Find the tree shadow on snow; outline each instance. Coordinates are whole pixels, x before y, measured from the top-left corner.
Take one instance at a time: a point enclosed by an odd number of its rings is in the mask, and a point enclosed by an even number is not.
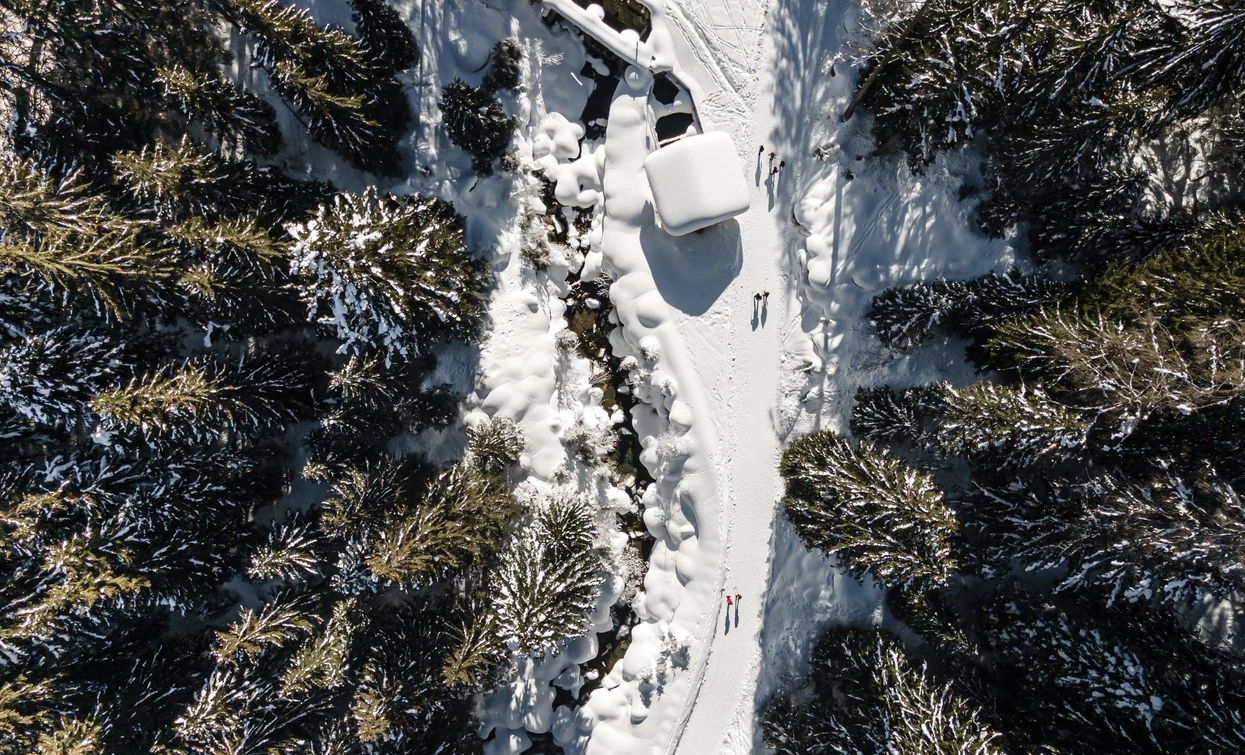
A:
[[[706,312],[742,270],[742,242],[738,223],[733,218],[699,232],[675,238],[657,227],[651,205],[645,209],[645,217],[640,234],[640,241],[657,289],[668,304],[688,315],[697,316]]]

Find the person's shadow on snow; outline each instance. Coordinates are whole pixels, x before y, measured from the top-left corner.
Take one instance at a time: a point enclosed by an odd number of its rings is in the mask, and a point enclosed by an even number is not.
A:
[[[757,330],[761,322],[759,312],[759,308],[756,302],[754,300],[754,304],[751,321],[751,326],[753,331]]]
[[[739,624],[738,605],[738,601],[736,605],[734,626],[738,629]]]
[[[728,635],[731,627],[730,616],[731,611],[729,606],[727,606],[726,611],[724,633]]]
[[[762,304],[760,311],[760,325],[763,329],[767,321],[768,313],[768,306],[767,302]]]

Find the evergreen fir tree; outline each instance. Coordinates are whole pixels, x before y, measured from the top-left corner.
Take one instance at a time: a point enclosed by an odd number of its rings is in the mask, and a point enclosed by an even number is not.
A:
[[[276,152],[282,147],[282,139],[274,108],[255,94],[240,88],[220,76],[206,76],[201,72],[193,72],[179,65],[170,68],[158,69],[155,81],[162,89],[164,98],[188,119],[199,122],[223,141],[234,145],[248,153],[267,156]]]
[[[295,596],[290,598],[279,598],[257,609],[244,609],[239,617],[226,629],[217,633],[213,653],[218,664],[234,664],[254,660],[267,651],[284,647],[311,633],[313,624],[310,614],[311,605],[307,599]]]
[[[886,345],[904,349],[913,348],[926,340],[936,328],[959,312],[969,295],[965,282],[936,279],[929,282],[921,282],[905,287],[888,289],[873,299],[867,316],[870,322],[876,329],[880,338]]]
[[[291,658],[280,678],[281,693],[285,698],[295,699],[315,689],[331,689],[340,687],[346,683],[349,670],[352,645],[365,619],[359,615],[359,605],[356,599],[349,598],[333,605],[331,616],[320,631],[309,639]]]
[[[997,572],[1004,572],[1014,562],[1028,571],[1058,568],[1068,572],[1056,582],[1057,590],[1090,592],[1106,603],[1146,601],[1177,607],[1207,595],[1225,596],[1240,588],[1245,575],[1240,558],[1245,545],[1245,515],[1239,495],[1222,483],[1210,490],[1196,491],[1177,478],[1148,486],[1112,477],[1100,477],[1086,484],[1073,487],[983,487],[964,501],[963,515],[991,544],[985,549]]]
[[[306,11],[282,4],[279,0],[234,0],[233,5],[244,28],[258,38],[257,58],[269,73],[275,89],[306,119],[310,131],[317,140],[347,157],[356,167],[384,174],[397,173],[397,142],[410,117],[399,88],[381,72],[372,67],[359,43],[338,28],[317,26]]]
[[[1094,622],[1035,600],[1020,587],[980,606],[980,625],[1000,683],[1000,712],[1008,721],[1015,740],[1028,744],[1101,751],[1160,752],[1215,752],[1212,742],[1240,742],[1239,719],[1218,713],[1217,708],[1238,706],[1242,691],[1230,668],[1192,643],[1186,633],[1165,622],[1136,622],[1127,616],[1106,616]]]
[[[305,361],[295,360],[292,355],[276,352],[234,359],[200,357],[133,379],[127,386],[99,393],[91,402],[91,408],[104,419],[106,428],[133,429],[146,434],[170,436],[176,438],[210,438],[225,432],[247,437],[261,430],[293,422],[304,415],[310,403],[310,372]]]
[[[929,404],[938,398],[928,388],[917,387],[898,392],[889,386],[869,387],[860,386],[857,390],[851,417],[851,430],[855,437],[876,442],[895,443],[909,442],[920,448],[926,448],[933,440],[926,426],[929,412]]]
[[[1221,404],[1245,390],[1245,364],[1240,361],[1243,325],[1229,319],[1211,323],[1196,318],[1183,321],[1170,328],[1151,316],[1131,326],[1109,321],[1096,314],[1053,310],[1034,317],[1000,323],[988,345],[993,365],[1018,368],[1036,376],[1050,378],[1075,396],[1078,402],[1098,409],[1109,417],[1117,437],[1126,437],[1140,420],[1157,411],[1184,412]]]
[[[216,185],[226,179],[218,158],[186,137],[177,146],[171,146],[158,142],[139,151],[119,153],[113,159],[116,176],[128,193],[143,208],[162,220],[177,220],[194,216],[215,214],[220,203],[220,192]]]
[[[468,442],[467,462],[474,464],[482,473],[494,475],[504,475],[513,465],[517,464],[526,446],[526,442],[520,429],[514,421],[504,417],[494,416],[487,422],[467,427]]]
[[[319,574],[326,559],[326,546],[316,522],[308,517],[291,516],[270,530],[266,543],[258,548],[251,561],[246,574],[253,579],[265,580],[274,579],[295,582]]]
[[[484,88],[492,92],[504,89],[512,91],[517,91],[521,85],[522,75],[523,50],[518,40],[512,37],[501,40],[494,46],[491,58],[491,70],[484,80]]]
[[[464,463],[440,474],[420,500],[409,502],[399,514],[390,517],[368,537],[364,564],[370,579],[381,585],[415,589],[447,573],[460,570],[475,560],[492,552],[512,511],[513,503],[505,486],[494,478],[479,473]]]
[[[766,742],[781,755],[842,752],[879,753],[899,752],[919,754],[995,755],[1004,751],[995,742],[1000,736],[981,720],[979,709],[951,686],[933,681],[925,668],[910,662],[894,640],[876,631],[851,629],[825,633],[814,650],[810,665],[813,699],[803,703],[794,695],[781,695],[768,702],[761,722]]]
[[[980,381],[960,390],[944,383],[939,390],[942,401],[937,439],[945,452],[977,459],[988,457],[1000,468],[1028,467],[1038,463],[1055,464],[1074,460],[1084,452],[1087,441],[1088,426],[1077,414],[1052,401],[1040,389],[1010,388]]]
[[[939,585],[945,582],[955,567],[948,542],[959,526],[954,515],[945,503],[941,492],[927,475],[914,470],[882,449],[865,442],[857,447],[825,430],[800,437],[785,450],[780,468],[788,488],[784,508],[807,546],[838,556],[846,571],[857,579],[868,573],[887,586]]]
[[[475,88],[457,79],[442,89],[440,104],[443,113],[446,135],[453,144],[473,154],[473,170],[479,175],[491,175],[494,170],[494,162],[505,154],[517,125],[515,120],[507,116],[502,105],[486,87]]]
[[[125,359],[106,338],[68,325],[45,333],[29,337],[0,349],[0,403],[24,418],[44,424],[73,421],[82,417],[90,400],[116,380],[125,365]]]
[[[513,650],[534,655],[559,650],[562,642],[581,635],[588,627],[588,618],[595,605],[601,582],[601,561],[595,550],[595,524],[590,508],[581,500],[565,499],[552,502],[548,511],[539,515],[531,527],[517,534],[504,552],[497,570],[495,607],[500,635]]]
[[[351,0],[352,18],[366,54],[374,66],[387,75],[410,69],[417,61],[419,56],[418,46],[410,29],[397,12],[382,0]]]
[[[484,263],[465,249],[460,219],[450,206],[432,198],[380,196],[371,188],[364,195],[339,194],[331,206],[322,206],[314,219],[286,227],[295,240],[291,265],[300,294],[309,307],[309,318],[330,327],[343,342],[341,351],[382,353],[387,360],[417,357],[423,345],[435,339],[472,336],[482,316],[487,275]]]
[[[1207,0],[1188,5],[1188,13],[1182,18],[1188,25],[1187,30],[1162,52],[1166,58],[1161,66],[1156,66],[1152,81],[1173,84],[1171,110],[1188,114],[1199,113],[1231,94],[1239,93],[1241,80],[1245,73],[1245,10],[1235,0]]]
[[[91,194],[77,173],[55,181],[26,163],[5,161],[0,173],[0,218],[4,232],[0,247],[0,271],[24,279],[22,287],[47,286],[54,291],[85,294],[113,314],[121,311],[127,300],[127,287],[141,286],[167,277],[173,270],[158,249],[142,237],[143,225],[112,213],[102,197]]]

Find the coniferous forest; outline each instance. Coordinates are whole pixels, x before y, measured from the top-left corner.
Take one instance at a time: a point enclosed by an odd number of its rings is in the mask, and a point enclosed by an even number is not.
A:
[[[432,197],[343,192],[326,183],[295,178],[261,162],[289,139],[317,141],[359,169],[386,176],[402,171],[398,143],[412,118],[397,74],[413,66],[420,52],[405,22],[379,0],[353,0],[355,33],[317,24],[308,13],[276,0],[0,2],[7,23],[0,83],[13,117],[0,171],[0,698],[0,753],[463,753],[480,751],[471,697],[505,674],[509,654],[543,652],[584,631],[600,583],[594,513],[576,499],[551,501],[540,516],[520,517],[509,477],[524,440],[507,420],[472,428],[465,456],[448,467],[389,453],[389,439],[456,421],[461,395],[427,384],[437,344],[477,339],[493,274],[483,254],[465,242],[463,222],[452,206]],[[243,38],[250,63],[272,86],[267,100],[226,77],[226,33]],[[449,102],[447,118],[493,118],[475,164],[490,173],[515,124],[494,112],[459,114]],[[517,86],[518,45],[506,44],[482,96]],[[289,107],[303,132],[282,134],[275,107]]]
[[[764,716],[765,741],[779,753],[1245,753],[1245,660],[1238,642],[1197,618],[1207,605],[1239,605],[1245,586],[1245,236],[1240,190],[1245,82],[1245,4],[1232,0],[1183,3],[998,0],[929,0],[896,14],[867,55],[856,97],[871,114],[881,159],[906,159],[917,172],[946,150],[982,150],[982,181],[961,191],[987,235],[1015,234],[1034,262],[1029,271],[1002,271],[974,280],[930,280],[878,293],[867,316],[883,346],[897,354],[950,338],[962,339],[982,381],[969,385],[873,385],[856,393],[849,434],[824,431],[797,438],[783,455],[787,516],[807,546],[835,555],[848,573],[886,589],[885,628],[833,628],[819,639],[806,677],[768,702]],[[1185,198],[1165,191],[1161,155],[1190,155]]]

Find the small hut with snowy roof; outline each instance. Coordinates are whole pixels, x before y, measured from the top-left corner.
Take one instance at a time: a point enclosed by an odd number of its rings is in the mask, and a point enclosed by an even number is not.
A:
[[[732,141],[723,131],[706,134],[685,136],[651,153],[645,160],[645,168],[661,227],[672,236],[681,236],[710,226],[743,213],[749,208],[750,200],[742,166]]]

